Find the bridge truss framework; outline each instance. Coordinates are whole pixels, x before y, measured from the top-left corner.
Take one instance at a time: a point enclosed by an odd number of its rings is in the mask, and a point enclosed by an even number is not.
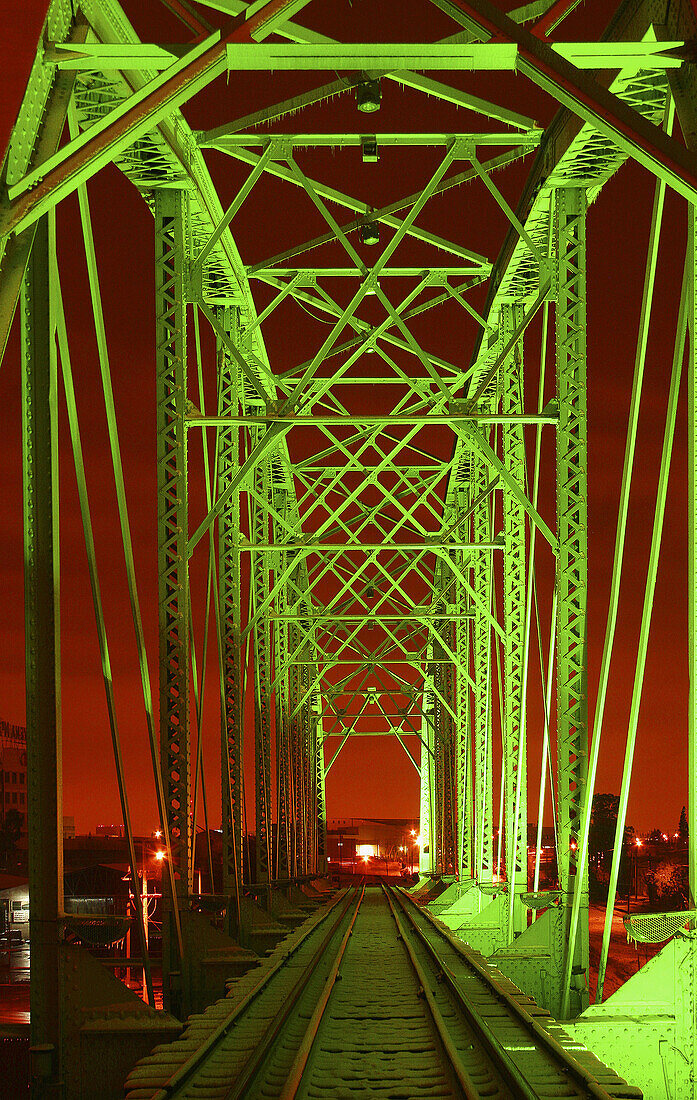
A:
[[[205,995],[197,965],[201,922],[191,910],[195,824],[203,790],[200,728],[204,679],[194,651],[188,565],[193,555],[208,555],[205,618],[219,669],[223,870],[219,889],[230,937],[243,937],[243,739],[254,736],[255,879],[261,883],[326,871],[325,777],[351,736],[396,736],[421,779],[421,872],[450,882],[453,910],[443,916],[556,1016],[576,1019],[580,1035],[620,1070],[652,1060],[638,1048],[670,1041],[694,1067],[694,932],[672,940],[643,976],[672,1005],[670,1025],[644,1020],[648,993],[624,996],[638,1020],[633,1031],[616,1022],[612,1002],[588,1008],[588,831],[615,622],[640,393],[665,191],[670,187],[686,201],[690,228],[618,828],[623,831],[685,341],[689,399],[689,800],[691,906],[697,891],[694,686],[695,682],[694,327],[695,77],[683,46],[697,39],[697,23],[691,3],[626,0],[600,43],[555,43],[549,36],[574,3],[531,3],[507,16],[486,0],[433,0],[455,23],[444,43],[344,45],[297,23],[303,0],[167,2],[193,33],[186,50],[140,42],[116,0],[53,0],[5,162],[0,293],[1,347],[5,345],[17,304],[21,324],[34,1087],[37,1095],[57,1095],[79,1006],[66,1015],[63,945],[57,403],[59,370],[65,394],[134,891],[139,891],[56,252],[55,217],[62,198],[78,193],[156,793],[168,857],[169,897],[163,955],[165,1003],[176,1015],[193,1010]],[[609,616],[590,755],[587,694],[587,543],[586,242],[589,205],[629,157],[657,177]],[[159,726],[150,690],[87,189],[89,179],[113,161],[142,195],[154,218],[155,265],[159,657]],[[540,560],[547,554],[554,574],[541,783],[553,768],[559,890],[539,891],[539,859],[529,882],[527,707]],[[390,81],[466,109],[483,120],[481,130],[426,134],[313,133],[302,130],[303,110],[337,96],[359,96],[374,106]],[[427,150],[435,166],[419,191],[378,209],[305,173],[302,149],[360,147],[365,162],[387,147]],[[328,227],[321,234],[246,266],[229,229],[259,180],[268,175],[303,192]],[[332,71],[337,79],[212,130],[192,131],[180,108],[224,74],[278,69]],[[497,261],[419,227],[418,218],[435,195],[456,203],[463,187],[488,192],[509,221]],[[513,108],[480,99],[427,74],[515,69],[557,99],[563,108],[545,131]],[[266,352],[263,332],[291,302],[326,323],[326,335],[307,359],[281,371]],[[469,363],[450,363],[414,334],[418,319],[454,301],[477,334]],[[249,175],[224,210],[203,156],[209,148],[249,167]],[[522,157],[535,157],[514,211],[496,181]],[[543,477],[556,484],[556,516],[545,521],[537,498]],[[192,523],[188,484],[195,475],[205,487],[206,514]],[[416,241],[431,257],[419,265],[399,263],[398,250]],[[543,469],[542,433],[555,433],[555,469]],[[538,403],[530,409],[527,360],[540,377]],[[501,761],[501,807],[494,806],[494,758]],[[665,1072],[680,1084],[681,1062],[662,1055]],[[682,968],[688,990],[669,990],[669,976]],[[483,311],[471,305],[471,292],[488,287]],[[270,302],[259,311],[251,291],[264,286]],[[205,408],[205,378],[216,393],[216,408]],[[296,111],[299,129],[273,128]],[[327,243],[335,245],[332,267],[320,257]],[[615,901],[620,845],[609,888]],[[672,137],[674,112],[686,139]]]

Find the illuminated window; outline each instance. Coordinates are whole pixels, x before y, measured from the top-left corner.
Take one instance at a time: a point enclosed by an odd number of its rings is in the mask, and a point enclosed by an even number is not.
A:
[[[358,845],[356,850],[358,856],[365,857],[370,857],[375,856],[376,852],[375,845],[365,844]]]

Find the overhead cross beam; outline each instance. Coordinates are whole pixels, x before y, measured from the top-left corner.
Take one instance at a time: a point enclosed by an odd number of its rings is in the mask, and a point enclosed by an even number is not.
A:
[[[20,232],[97,172],[223,72],[226,67],[226,48],[229,43],[259,41],[273,32],[279,23],[305,6],[309,0],[271,0],[247,20],[241,16],[190,49],[182,60],[176,62],[119,106],[105,119],[71,141],[10,191],[10,200],[0,212],[0,237]]]
[[[490,0],[430,0],[434,5],[444,11],[473,34],[486,41],[494,38],[515,44],[517,51],[517,69],[584,121],[612,140],[619,148],[665,182],[690,202],[697,202],[697,160],[694,153],[651,123],[595,80],[591,74],[583,72],[549,45],[509,18]]]

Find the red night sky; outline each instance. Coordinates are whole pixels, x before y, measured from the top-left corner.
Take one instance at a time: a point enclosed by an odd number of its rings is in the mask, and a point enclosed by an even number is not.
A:
[[[592,717],[606,617],[619,489],[653,187],[651,176],[629,163],[612,179],[588,213],[589,505],[589,678]],[[89,184],[139,583],[156,698],[156,593],[153,270],[153,219],[135,190],[112,165]],[[135,828],[148,830],[155,825],[154,799],[135,648],[130,620],[76,197],[63,201],[58,216],[59,256],[129,791]],[[686,396],[683,384],[628,819],[638,830],[675,828],[686,794],[687,667],[686,580]],[[647,363],[618,631],[606,713],[597,790],[619,791],[663,430],[685,234],[685,202],[668,195]],[[77,498],[63,415],[61,489],[64,805],[81,832],[120,817]],[[0,718],[24,722],[19,336],[16,322],[0,375],[2,506],[0,513]],[[350,741],[327,781],[328,816],[410,816],[418,813],[418,778],[395,739]],[[458,28],[425,0],[376,5],[368,0],[313,0],[298,20],[344,41],[374,40],[435,41]],[[323,230],[307,198],[272,180],[263,180],[232,227],[243,259],[252,263]],[[428,152],[395,155],[391,173],[385,155],[379,173],[329,152],[298,152],[304,171],[379,205],[423,186],[432,171]],[[316,74],[240,74],[217,82],[183,108],[193,128],[210,128],[318,83]],[[46,0],[26,0],[22,6],[0,0],[4,43],[0,135],[4,147],[17,112],[47,5]],[[427,205],[419,224],[496,259],[506,228],[503,216],[487,197],[464,188]],[[451,132],[477,126],[476,118],[386,81],[377,129]],[[519,75],[450,73],[443,78],[548,123],[557,105]],[[433,311],[414,334],[455,363],[468,361],[474,332],[448,324],[462,314]],[[188,32],[157,0],[126,0],[123,7],[144,41],[185,42]],[[305,357],[293,347],[316,336],[317,327],[296,310],[266,338],[271,363],[285,369]],[[216,669],[211,656],[203,726],[212,825],[219,824]],[[359,129],[350,95],[282,123],[284,129]],[[541,719],[539,675],[532,660],[530,725],[530,819],[535,818]],[[598,37],[607,16],[606,4],[587,4],[568,17],[560,37],[570,40]],[[206,156],[225,207],[248,170],[214,151]],[[553,453],[549,443],[543,453],[542,514],[551,522],[554,512]],[[527,158],[496,178],[513,205],[532,160]],[[540,605],[546,648],[550,605],[549,566],[541,558]],[[535,332],[531,334],[526,383],[529,407],[536,401]],[[201,648],[202,618],[200,601],[195,618],[198,653]],[[201,566],[192,567],[193,593],[201,588]],[[251,792],[251,727],[246,754]],[[192,512],[198,517],[199,502],[194,488]],[[220,26],[223,16],[202,8]]]

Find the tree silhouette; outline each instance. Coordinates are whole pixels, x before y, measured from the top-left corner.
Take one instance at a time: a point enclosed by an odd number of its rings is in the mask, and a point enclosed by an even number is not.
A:
[[[592,862],[598,864],[604,863],[605,853],[611,851],[614,846],[614,839],[619,807],[619,795],[598,793],[593,796],[589,838],[589,854]]]
[[[689,837],[689,829],[686,811],[686,807],[683,805],[680,815],[678,830],[680,839],[685,840]]]

